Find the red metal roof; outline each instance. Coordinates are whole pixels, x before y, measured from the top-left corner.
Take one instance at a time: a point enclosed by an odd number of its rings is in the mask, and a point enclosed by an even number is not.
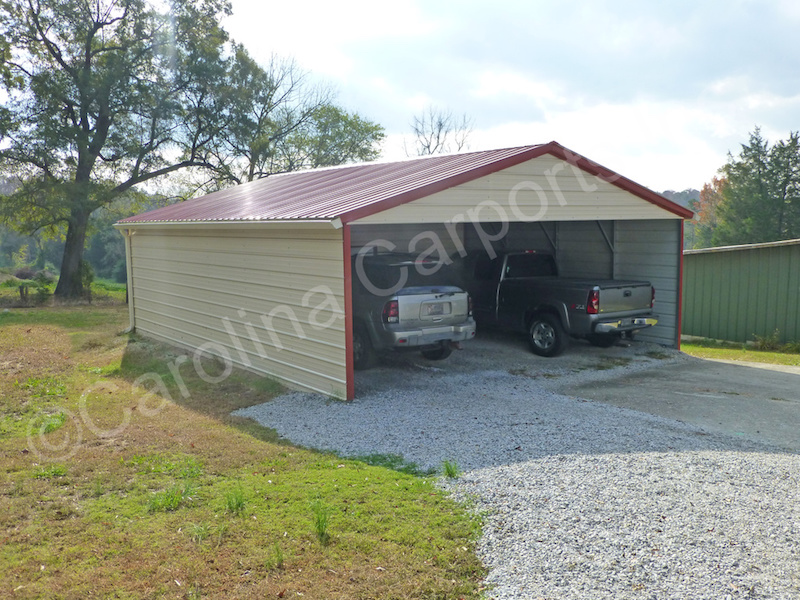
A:
[[[684,218],[692,218],[691,212],[647,189],[566,149],[554,142],[548,144],[448,155],[432,156],[397,162],[360,164],[275,175],[121,220],[119,224],[152,223],[311,220],[331,220],[339,218],[344,222],[353,221],[501,170],[548,153],[574,164],[582,169]]]

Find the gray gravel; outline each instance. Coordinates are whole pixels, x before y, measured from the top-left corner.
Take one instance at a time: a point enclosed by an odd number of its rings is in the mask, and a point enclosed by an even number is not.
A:
[[[600,352],[588,348],[558,363],[500,350],[490,338],[471,352],[457,353],[444,365],[413,359],[401,360],[358,376],[358,399],[348,404],[308,394],[292,393],[265,404],[237,411],[237,415],[253,418],[298,444],[353,456],[375,453],[397,453],[423,467],[437,467],[445,460],[456,461],[465,474],[454,483],[441,482],[458,499],[467,501],[485,516],[479,554],[489,570],[487,597],[501,599],[571,599],[800,598],[800,479],[800,457],[748,441],[712,434],[677,421],[558,394],[563,385],[612,377],[631,370],[651,368],[660,361],[681,361],[682,355],[640,345]],[[481,370],[487,364],[504,364],[504,369]]]

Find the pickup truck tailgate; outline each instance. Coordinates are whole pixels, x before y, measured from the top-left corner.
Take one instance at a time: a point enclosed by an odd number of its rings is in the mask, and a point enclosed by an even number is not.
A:
[[[600,289],[599,302],[600,313],[615,313],[648,309],[651,307],[652,295],[652,289],[650,285],[642,282],[610,281],[598,283]]]

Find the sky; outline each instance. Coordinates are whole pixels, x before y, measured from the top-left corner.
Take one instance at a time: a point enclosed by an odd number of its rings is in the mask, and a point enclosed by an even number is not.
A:
[[[384,126],[387,136],[383,144],[384,159],[405,158],[404,139],[410,134],[412,118],[431,106],[473,119],[469,150],[493,149],[555,141],[655,191],[699,189],[713,178],[732,152],[735,156],[756,126],[773,143],[800,129],[800,3],[795,0],[593,1],[524,1],[484,2],[439,0],[382,2],[357,0],[286,2],[267,0],[232,0],[233,15],[223,22],[233,39],[243,44],[257,61],[265,65],[272,55],[291,57],[315,80],[334,88],[338,104]]]

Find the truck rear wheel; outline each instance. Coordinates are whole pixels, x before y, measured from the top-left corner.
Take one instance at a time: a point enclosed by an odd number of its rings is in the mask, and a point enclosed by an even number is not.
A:
[[[452,348],[450,342],[442,342],[438,347],[431,349],[420,351],[423,357],[429,360],[443,360],[450,356],[452,352]]]
[[[373,366],[375,358],[375,353],[370,338],[364,325],[358,323],[353,326],[353,338],[352,342],[353,356],[353,365],[355,370],[364,370]]]
[[[560,320],[555,316],[547,313],[539,315],[535,315],[530,322],[528,333],[529,337],[529,342],[532,352],[540,356],[547,357],[553,357],[562,353],[566,347],[567,343],[567,336],[562,326]]]

